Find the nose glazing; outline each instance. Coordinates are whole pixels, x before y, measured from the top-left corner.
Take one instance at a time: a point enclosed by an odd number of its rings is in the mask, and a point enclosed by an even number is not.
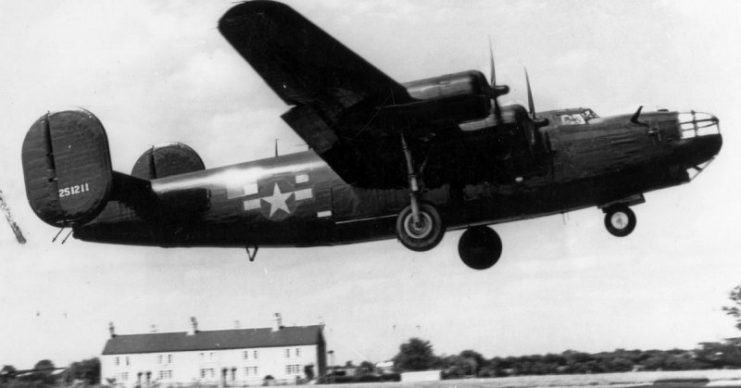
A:
[[[678,113],[677,117],[682,139],[716,134],[720,134],[719,121],[717,117],[709,113],[691,111]]]
[[[691,111],[687,112],[678,113],[678,122],[680,134],[680,139],[676,142],[675,149],[678,156],[690,166],[695,166],[706,162],[715,157],[719,152],[722,146],[722,135],[720,134],[719,121],[717,117],[709,113]]]

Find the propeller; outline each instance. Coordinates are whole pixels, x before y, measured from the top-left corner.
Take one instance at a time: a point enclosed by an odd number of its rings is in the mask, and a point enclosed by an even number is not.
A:
[[[26,240],[22,233],[20,229],[14,220],[10,212],[10,210],[5,201],[1,189],[0,192],[0,210],[4,213],[5,217],[17,239],[18,243],[25,244]]]
[[[491,99],[493,100],[495,116],[498,122],[501,122],[501,109],[497,100],[497,97],[504,95],[508,93],[510,89],[507,85],[496,85],[496,75],[495,64],[491,40],[489,37],[490,64],[490,80],[491,84],[489,90],[489,94]]]
[[[531,86],[529,79],[529,75],[525,66],[524,70],[526,81],[527,90],[528,104],[529,113],[531,120],[535,123],[538,128],[548,125],[549,121],[548,119],[544,118],[541,119],[537,117],[535,109]]]

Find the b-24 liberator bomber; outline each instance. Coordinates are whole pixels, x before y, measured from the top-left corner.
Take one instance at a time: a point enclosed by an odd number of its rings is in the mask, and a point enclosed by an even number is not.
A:
[[[395,238],[412,251],[428,251],[436,246],[448,230],[465,229],[458,243],[460,258],[472,269],[487,269],[500,260],[502,241],[489,225],[565,212],[595,206],[603,210],[606,229],[615,236],[628,236],[637,224],[631,206],[644,202],[643,193],[687,183],[719,153],[722,143],[717,117],[707,113],[660,111],[600,117],[588,107],[536,113],[526,72],[528,107],[498,102],[510,89],[496,83],[493,59],[489,81],[480,71],[468,71],[399,84],[285,4],[271,1],[250,1],[233,6],[219,21],[218,27],[223,36],[290,108],[280,117],[308,144],[309,151],[207,170],[195,150],[180,143],[150,147],[138,159],[129,175],[112,170],[105,128],[93,114],[82,109],[45,114],[32,125],[24,140],[22,154],[27,196],[33,210],[44,221],[59,228],[71,227],[75,238],[94,242],[174,247],[245,247],[252,260],[259,247],[299,247],[345,244]]]

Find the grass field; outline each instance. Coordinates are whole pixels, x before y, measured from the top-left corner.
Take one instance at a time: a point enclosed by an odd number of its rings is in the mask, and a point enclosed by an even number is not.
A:
[[[367,383],[349,384],[338,384],[328,385],[328,387],[347,388],[360,388],[381,387],[390,388],[403,387],[480,388],[486,387],[501,388],[526,388],[549,387],[589,387],[600,388],[604,387],[617,388],[652,383],[658,379],[696,378],[705,377],[712,381],[731,380],[738,380],[738,385],[741,386],[741,369],[736,370],[711,370],[668,372],[636,372],[601,374],[573,375],[520,376],[516,377],[478,379],[447,380],[432,382]]]

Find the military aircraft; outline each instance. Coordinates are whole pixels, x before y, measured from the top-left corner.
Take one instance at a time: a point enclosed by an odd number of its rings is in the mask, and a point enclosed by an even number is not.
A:
[[[51,226],[71,227],[75,238],[87,241],[172,247],[244,247],[253,260],[258,247],[299,247],[343,244],[395,238],[414,252],[434,249],[448,230],[465,229],[457,245],[462,262],[474,269],[487,269],[499,260],[502,250],[501,238],[487,225],[542,216],[595,206],[603,210],[606,229],[617,237],[629,235],[637,224],[631,206],[644,202],[643,193],[686,183],[712,160],[723,145],[717,118],[708,113],[661,111],[602,117],[585,108],[536,113],[526,70],[528,106],[499,104],[498,98],[510,89],[496,83],[493,58],[489,82],[480,71],[466,71],[402,84],[396,82],[291,8],[274,1],[249,1],[234,6],[221,17],[218,27],[223,36],[290,108],[280,117],[311,147],[309,151],[207,170],[195,150],[179,143],[150,147],[138,159],[129,175],[112,170],[105,128],[93,114],[82,109],[45,114],[32,125],[25,138],[22,151],[27,197],[35,213]]]

